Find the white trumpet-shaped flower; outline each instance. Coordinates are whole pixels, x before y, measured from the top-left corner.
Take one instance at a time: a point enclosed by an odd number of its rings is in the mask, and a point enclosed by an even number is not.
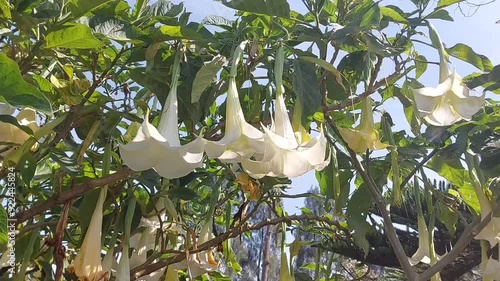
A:
[[[246,122],[244,116],[239,99],[236,81],[236,70],[247,42],[246,41],[241,43],[234,53],[227,94],[225,124],[224,134],[223,138],[217,141],[206,141],[205,146],[205,150],[209,158],[216,158],[229,163],[238,162],[242,159],[247,159],[251,157],[256,153],[263,153],[264,149],[263,144],[263,133],[259,130]]]
[[[282,45],[277,52],[275,66],[275,80],[277,91],[275,116],[274,121],[270,130],[263,126],[264,130],[264,145],[265,147],[263,155],[254,155],[257,161],[249,159],[242,159],[241,163],[244,171],[254,178],[261,178],[265,176],[294,178],[302,175],[314,169],[320,170],[327,166],[330,160],[326,155],[327,142],[321,126],[320,127],[320,134],[316,137],[311,139],[300,123],[301,113],[301,107],[297,99],[294,113],[294,120],[297,125],[297,132],[294,132],[286,107],[283,93],[282,78],[284,59],[284,53]]]
[[[283,94],[278,92],[276,103],[275,119],[271,129],[264,128],[265,135],[264,139],[265,149],[263,155],[255,157],[261,160],[242,159],[241,163],[244,171],[254,178],[261,178],[265,176],[294,178],[302,175],[314,169],[320,170],[327,166],[330,160],[326,154],[327,142],[321,127],[320,128],[320,134],[316,137],[311,139],[307,134],[303,137],[301,133],[294,133],[285,105]]]
[[[424,218],[419,214],[418,217],[418,240],[419,238],[418,248],[414,255],[408,259],[410,264],[413,266],[421,262],[427,264],[431,264],[431,255],[430,250],[434,251],[434,249],[430,249],[429,244],[430,243],[428,230],[427,225]]]
[[[210,272],[217,270],[219,266],[219,264],[213,255],[212,249],[211,249],[198,253],[190,254],[187,260],[172,265],[175,270],[183,270],[187,269],[187,271],[192,278],[195,278],[204,274]],[[199,239],[198,237],[197,245],[200,245],[214,238],[212,228],[212,223],[209,219],[203,226],[200,232]]]
[[[4,143],[23,144],[30,136],[26,132],[22,130],[18,127],[9,123],[0,122],[0,143]],[[16,119],[20,125],[29,127],[35,133],[39,128],[36,122],[36,112],[29,108],[24,108],[17,114]],[[11,107],[3,103],[0,108],[0,114],[6,115],[10,115],[14,112]],[[0,151],[5,150],[5,145],[0,145]],[[2,155],[9,153],[7,152],[2,152]]]
[[[450,73],[447,60],[447,54],[442,46],[439,51],[440,57],[440,73],[439,84],[436,88],[428,87],[417,89],[413,89],[413,93],[415,104],[420,116],[431,125],[438,126],[449,126],[461,120],[470,120],[474,114],[480,110],[485,102],[484,95],[478,96],[470,96],[470,91],[463,82],[462,78],[454,71]]]
[[[493,281],[500,281],[500,260],[496,260],[491,257],[490,257],[487,262],[483,273],[483,277],[485,278],[489,278]]]
[[[199,137],[187,144],[181,145],[179,136],[178,123],[178,112],[177,87],[179,72],[179,54],[177,54],[175,59],[173,75],[170,92],[166,101],[162,115],[157,129],[149,123],[147,115],[137,135],[131,143],[120,146],[120,153],[124,163],[135,171],[141,171],[153,168],[163,177],[170,179],[182,177],[188,174],[196,168],[201,167],[202,163],[204,143],[203,139]]]
[[[147,251],[154,249],[157,231],[161,226],[160,219],[164,222],[166,218],[165,214],[166,210],[165,202],[165,198],[160,197],[156,203],[155,208],[159,212],[158,214],[152,213],[145,217],[141,218],[140,226],[145,228],[144,230],[133,235],[130,240],[131,240],[130,245],[134,250],[130,258],[130,267],[134,268],[145,263],[147,259]]]
[[[490,221],[475,237],[475,239],[481,240],[487,240],[490,244],[491,247],[493,247],[500,242],[500,217],[492,217]],[[492,210],[492,206],[490,200],[486,196],[483,190],[480,190],[479,187],[475,187],[476,194],[478,198],[481,210],[481,219],[483,220],[490,214]]]
[[[375,128],[373,116],[373,111],[371,103],[371,99],[368,97],[362,100],[361,118],[360,123],[357,127],[353,129],[347,128],[343,128],[339,127],[338,129],[341,135],[348,145],[354,152],[359,153],[365,152],[368,149],[373,150],[377,150],[387,148],[388,144],[381,143],[379,138],[379,134]]]
[[[103,188],[101,192],[91,219],[90,224],[79,252],[78,253],[73,262],[68,269],[69,272],[73,272],[79,279],[77,280],[88,281],[99,281],[108,280],[108,272],[103,271],[101,260],[101,234],[103,214],[103,206],[106,195],[107,188]]]
[[[122,253],[120,260],[118,264],[116,280],[125,281],[130,281],[130,259],[128,254],[129,250],[129,246],[128,243],[130,242],[126,242],[123,246]]]

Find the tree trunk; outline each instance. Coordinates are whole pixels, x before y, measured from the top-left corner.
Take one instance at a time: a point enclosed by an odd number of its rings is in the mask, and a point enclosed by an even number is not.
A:
[[[270,244],[272,231],[272,225],[271,227],[270,225],[266,227],[266,232],[265,236],[263,253],[262,276],[261,281],[268,281],[269,263]]]

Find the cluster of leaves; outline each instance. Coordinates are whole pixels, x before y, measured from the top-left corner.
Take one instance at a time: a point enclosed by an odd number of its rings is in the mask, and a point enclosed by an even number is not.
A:
[[[454,186],[449,190],[431,193],[438,212],[437,218],[453,240],[471,219],[459,222],[459,210],[465,206],[472,215],[478,213],[479,207],[468,172],[460,160],[475,136],[474,149],[479,153],[498,143],[499,109],[496,100],[489,100],[484,110],[474,116],[473,120],[442,129],[429,127],[421,135],[422,123],[413,104],[411,88],[419,87],[418,78],[427,70],[428,60],[419,53],[418,43],[425,39],[427,21],[452,19],[445,7],[462,2],[458,0],[440,0],[433,9],[431,1],[412,1],[415,5],[412,11],[370,0],[302,0],[308,12],[304,14],[293,11],[286,0],[222,0],[223,4],[236,10],[237,19],[229,20],[216,15],[207,17],[200,23],[191,21],[182,3],[174,4],[167,0],[136,0],[132,8],[125,0],[0,0],[0,100],[19,108],[30,107],[38,111],[40,122],[47,129],[34,132],[22,126],[32,136],[31,141],[4,157],[4,163],[16,168],[17,186],[15,196],[19,207],[16,215],[19,231],[16,241],[16,261],[21,270],[17,279],[54,280],[57,274],[51,265],[61,268],[73,259],[82,242],[99,194],[95,187],[108,185],[110,193],[105,203],[102,249],[108,250],[113,233],[122,234],[124,229],[122,222],[132,197],[138,202],[131,228],[136,230],[142,215],[151,212],[158,196],[170,197],[186,228],[198,229],[210,208],[216,208],[214,219],[217,234],[232,232],[255,211],[242,212],[248,203],[230,167],[215,160],[206,160],[204,166],[185,177],[170,181],[161,178],[152,170],[135,173],[122,166],[117,147],[135,137],[144,112],[151,108],[155,125],[170,88],[168,83],[176,45],[182,43],[188,48],[182,65],[179,92],[179,116],[183,141],[201,133],[210,139],[220,138],[225,109],[223,99],[229,74],[224,64],[235,46],[245,39],[252,43],[238,72],[237,81],[246,119],[253,124],[270,124],[273,105],[272,81],[275,48],[283,42],[286,46],[284,82],[287,103],[290,109],[297,98],[303,106],[303,124],[313,131],[312,122],[323,123],[329,139],[332,162],[324,170],[316,173],[320,190],[319,196],[326,212],[316,216],[339,222],[337,226],[326,225],[320,221],[293,221],[292,227],[322,232],[316,242],[341,237],[360,253],[359,259],[368,258],[373,244],[369,236],[381,226],[370,222],[371,214],[378,212],[367,184],[361,176],[353,158],[339,140],[335,127],[351,127],[356,121],[352,113],[361,97],[373,95],[381,107],[388,99],[397,99],[402,105],[412,132],[391,130],[393,111],[385,113],[380,127],[385,127],[382,141],[393,139],[397,153],[395,162],[391,154],[380,156],[368,154],[361,163],[386,200],[393,200],[392,188],[397,180],[403,189],[418,170],[433,170]],[[447,49],[449,55],[472,64],[481,72],[467,77],[466,81],[470,88],[480,87],[497,94],[500,83],[499,68],[464,44],[459,44]],[[276,218],[287,218],[281,206],[282,189],[291,182],[287,179],[264,178],[258,181],[250,180],[258,205],[267,204]],[[226,239],[221,255],[227,266],[226,275],[235,274],[241,270]],[[103,175],[104,147],[111,145],[111,175]],[[3,220],[0,224],[0,251],[6,251],[7,228]],[[485,166],[484,183],[496,174],[498,162]],[[132,277],[149,273],[150,264],[131,270]],[[164,259],[175,257],[162,250],[150,254]],[[64,242],[68,255],[53,250],[54,246]],[[395,69],[386,77],[379,77],[381,67]],[[8,171],[3,169],[0,173],[3,194]],[[218,273],[212,276],[214,280],[228,280]],[[6,122],[21,126],[14,119],[2,118]],[[66,280],[74,280],[75,276],[65,273]],[[6,279],[8,273],[4,269],[0,278]],[[6,211],[2,207],[0,214],[6,218]],[[415,229],[416,220],[407,224]],[[408,247],[408,256],[416,248]],[[39,146],[32,150],[35,139]]]

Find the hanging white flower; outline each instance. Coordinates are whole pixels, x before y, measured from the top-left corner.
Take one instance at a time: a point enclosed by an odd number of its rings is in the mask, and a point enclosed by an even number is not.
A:
[[[491,257],[490,257],[487,262],[483,273],[483,277],[485,278],[489,278],[493,281],[500,281],[500,260],[496,260]]]
[[[500,242],[500,217],[492,217],[490,221],[475,237],[475,239],[481,240],[487,240],[490,244],[491,247],[495,247],[496,244]],[[481,210],[480,209],[481,217],[482,221],[490,214],[492,210],[492,206],[490,200],[486,196],[483,190],[480,190],[479,187],[475,187],[476,194],[478,198]]]
[[[375,127],[373,116],[373,111],[370,97],[362,99],[361,117],[360,124],[353,129],[349,128],[345,128],[339,127],[338,129],[341,135],[348,145],[354,152],[359,153],[365,152],[367,149],[374,150],[378,150],[387,148],[389,144],[385,144],[380,141],[378,132]]]
[[[440,67],[439,84],[436,88],[428,87],[417,89],[413,89],[413,93],[415,104],[420,116],[431,125],[438,126],[449,126],[461,120],[470,120],[474,114],[480,110],[485,102],[484,95],[478,96],[470,96],[470,91],[463,82],[461,77],[454,71],[450,73],[447,60],[448,55],[442,45],[439,51],[440,59]],[[439,38],[436,39],[440,42]]]
[[[205,146],[205,150],[209,158],[217,158],[225,162],[231,163],[238,162],[242,159],[247,159],[251,157],[256,153],[263,153],[264,149],[263,144],[263,133],[259,130],[246,122],[244,116],[239,99],[236,81],[237,68],[247,42],[243,41],[236,49],[233,56],[233,61],[229,81],[229,85],[227,93],[226,108],[224,136],[218,141],[210,141],[206,140]]]
[[[217,270],[219,266],[218,262],[213,255],[212,249],[210,249],[199,253],[190,254],[186,261],[186,260],[180,262],[172,265],[173,268],[177,270],[186,270],[193,279],[204,274],[210,272]],[[200,245],[214,238],[212,224],[211,220],[208,220],[202,227],[199,237],[197,241],[197,245]]]
[[[277,52],[275,63],[275,82],[277,90],[276,99],[276,107],[274,117],[274,121],[270,130],[263,126],[264,130],[264,145],[265,147],[263,155],[253,155],[257,160],[246,159],[242,159],[241,163],[244,171],[254,178],[261,178],[265,176],[294,178],[302,175],[312,170],[320,170],[327,166],[329,162],[329,158],[326,154],[327,142],[321,126],[320,127],[320,134],[316,137],[311,139],[300,123],[301,113],[301,107],[297,99],[294,114],[294,118],[297,124],[297,129],[295,133],[286,108],[284,97],[284,89],[282,85],[282,77],[284,61],[284,53],[283,46],[280,46]]]
[[[180,72],[179,65],[179,54],[176,54],[170,92],[165,103],[165,109],[162,113],[159,124],[158,129],[149,123],[147,113],[141,127],[137,135],[131,143],[120,146],[120,153],[124,163],[135,171],[141,171],[153,168],[157,171],[160,176],[169,179],[183,177],[202,165],[204,143],[203,139],[198,137],[194,140],[187,144],[181,145],[179,136],[178,121],[178,112],[177,89],[178,77]]]
[[[103,270],[101,262],[101,234],[103,214],[103,206],[106,196],[107,188],[103,188],[101,191],[88,228],[81,247],[77,255],[68,269],[69,272],[73,272],[80,280],[87,281],[101,281],[108,280],[108,272],[104,271]]]
[[[0,143],[10,143],[22,145],[30,136],[26,132],[22,130],[18,127],[9,123],[0,122]],[[16,119],[20,125],[29,127],[35,133],[39,128],[36,122],[36,112],[32,109],[28,108],[24,108],[17,114]],[[5,104],[0,104],[0,114],[5,115],[9,115],[13,114],[15,109]],[[0,151],[5,151],[6,145],[0,145]],[[0,153],[3,155],[7,155],[9,150]]]

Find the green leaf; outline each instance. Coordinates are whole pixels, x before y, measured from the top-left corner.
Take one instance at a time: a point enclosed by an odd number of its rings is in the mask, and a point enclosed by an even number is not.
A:
[[[174,4],[169,0],[159,0],[152,4],[153,5],[147,7],[146,12],[146,14],[152,15],[156,17],[165,17],[172,18],[176,17],[183,12],[184,8],[184,4],[181,2],[178,4]]]
[[[191,97],[191,102],[194,103],[198,102],[202,94],[207,87],[213,80],[214,77],[220,70],[226,62],[226,58],[223,56],[217,55],[219,56],[214,57],[212,61],[208,63],[203,65],[197,73],[193,82]]]
[[[342,75],[339,70],[336,69],[333,65],[329,63],[324,60],[314,57],[308,56],[299,56],[299,59],[306,62],[311,63],[317,64],[327,71],[332,74],[332,76],[337,82],[338,83],[343,86],[342,81]]]
[[[8,232],[7,228],[8,218],[7,213],[3,206],[0,205],[0,245],[4,245],[8,243]]]
[[[26,153],[21,160],[22,167],[21,170],[21,177],[24,182],[28,187],[35,174],[37,163],[32,154],[30,153]]]
[[[415,60],[416,70],[415,70],[416,72],[415,79],[418,79],[427,69],[427,61],[426,57],[422,56],[423,55],[418,55]]]
[[[321,95],[318,80],[316,74],[314,65],[307,63],[302,62],[298,60],[294,60],[293,63],[294,72],[293,73],[293,84],[294,90],[303,107],[302,116],[302,121],[307,120],[307,118],[315,113],[320,106],[321,102]]]
[[[106,3],[112,1],[110,0],[69,0],[68,5],[72,15],[72,17],[77,19],[98,8],[102,5]]]
[[[85,193],[81,202],[79,206],[79,214],[78,219],[83,233],[86,232],[86,231],[90,224],[91,219],[93,214],[93,210],[95,209],[101,190],[102,189],[95,189]]]
[[[444,9],[438,9],[440,10],[436,10],[427,16],[428,19],[439,19],[447,21],[453,21],[453,18],[450,16],[448,11]]]
[[[490,60],[486,56],[479,54],[475,53],[472,48],[462,43],[459,43],[450,48],[445,48],[448,54],[463,61],[467,62],[481,70],[487,72],[492,70],[493,66]]]
[[[446,7],[447,6],[457,3],[463,2],[465,0],[439,0],[437,7],[438,8]]]
[[[361,21],[359,26],[362,28],[373,27],[379,26],[382,15],[380,8],[377,3],[374,3],[370,8],[364,15]]]
[[[201,35],[195,31],[188,28],[186,28],[179,26],[175,26],[166,25],[162,26],[151,35],[153,42],[161,42],[169,40],[179,39],[200,40],[202,39]]]
[[[500,88],[500,74],[500,65],[496,65],[491,71],[491,72],[483,74],[478,73],[474,73],[468,76],[463,79],[467,86],[472,89],[481,86],[485,87],[485,91],[488,90],[493,91],[497,88]],[[495,87],[496,84],[496,88]]]
[[[202,20],[201,24],[206,25],[212,25],[220,27],[231,27],[233,23],[232,22],[232,21],[225,18],[221,16],[215,15],[211,15],[206,17]]]
[[[238,10],[255,13],[268,15],[272,16],[289,17],[290,15],[290,6],[286,0],[254,0],[250,1],[246,0],[222,0],[222,4],[228,7]]]
[[[3,97],[11,106],[28,107],[32,107],[32,108],[48,114],[52,114],[52,111],[50,103],[44,95],[36,88],[32,85],[24,81],[18,66],[16,62],[7,57],[4,53],[0,53],[0,97]]]
[[[89,22],[89,26],[92,28],[95,33],[99,33],[104,35],[110,39],[117,41],[129,41],[133,39],[138,38],[141,34],[140,30],[129,23],[128,22],[105,16],[93,16]]]
[[[51,159],[60,164],[63,169],[70,175],[75,176],[79,173],[80,169],[80,167],[76,161],[76,160],[69,157],[61,150],[55,148],[51,148],[50,151],[51,151],[50,155]]]
[[[6,0],[0,0],[0,16],[7,19],[11,19],[10,5],[8,1]]]
[[[452,209],[443,202],[441,201],[437,203],[436,215],[437,219],[443,223],[446,227],[452,236],[453,235],[454,235],[456,231],[456,224],[458,220],[458,214]]]
[[[56,47],[79,49],[92,49],[102,47],[104,46],[104,43],[99,40],[93,35],[90,27],[82,24],[78,24],[68,23],[51,32],[46,36],[44,46],[46,48],[58,48]]]
[[[199,196],[196,192],[191,189],[183,187],[176,187],[169,189],[170,190],[166,193],[170,196],[168,197],[183,199],[181,200],[189,201],[198,198]]]
[[[428,163],[427,167],[433,170],[450,182],[454,186],[458,189],[458,191],[461,195],[465,203],[473,210],[479,214],[480,208],[478,199],[476,195],[470,179],[468,171],[464,169],[461,163],[459,157],[452,160],[448,160],[441,157],[435,157]]]
[[[386,17],[390,19],[394,22],[403,23],[407,24],[408,22],[408,20],[396,10],[388,6],[386,7],[380,7],[380,11],[383,17]]]
[[[371,229],[370,225],[367,221],[367,214],[371,207],[371,200],[371,196],[369,192],[364,183],[362,183],[352,196],[347,205],[347,221],[350,230],[354,231],[352,236],[354,240],[355,245],[361,249],[364,253],[366,258],[367,254],[368,256],[370,246],[368,241],[366,235]]]

